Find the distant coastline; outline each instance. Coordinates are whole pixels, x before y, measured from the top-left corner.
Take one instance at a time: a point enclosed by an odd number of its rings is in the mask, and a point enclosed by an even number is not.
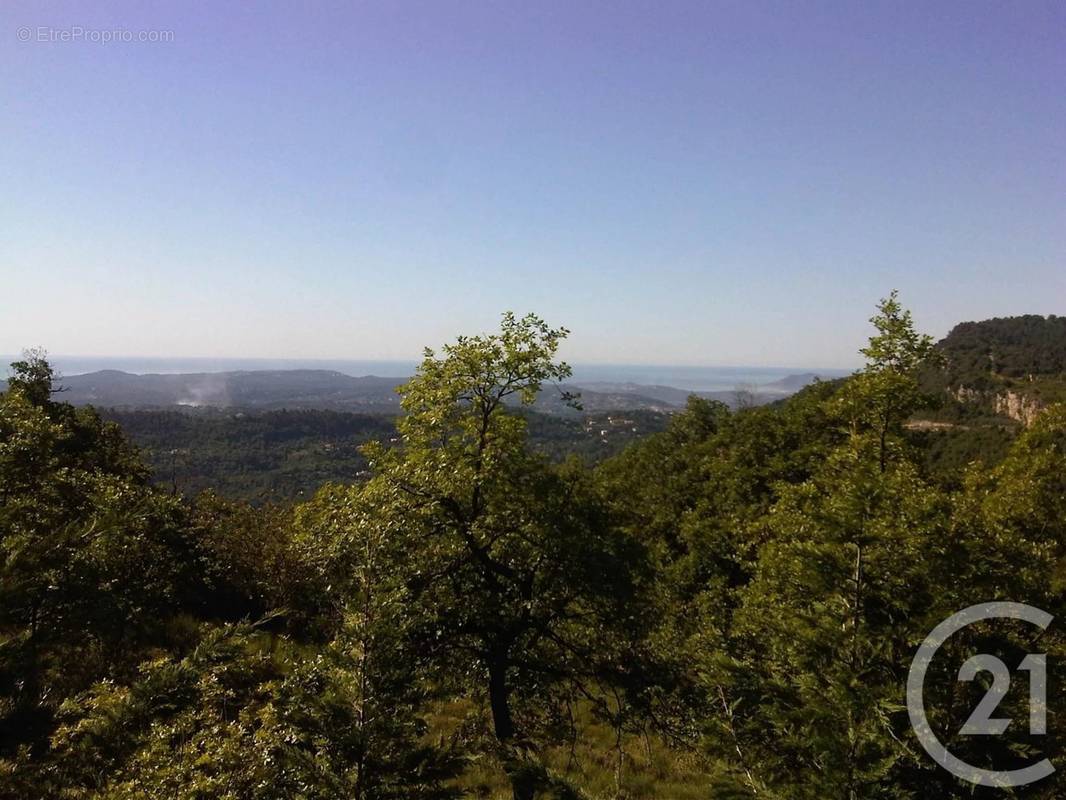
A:
[[[49,358],[61,375],[74,376],[105,370],[118,370],[134,374],[176,374],[245,371],[309,369],[331,370],[355,377],[369,376],[403,378],[413,374],[418,362],[413,360],[375,360],[252,358],[221,358],[64,356],[56,355]],[[791,367],[695,366],[593,364],[573,364],[575,384],[587,382],[668,386],[683,390],[704,392],[731,391],[741,386],[769,384],[799,373],[814,373],[826,379],[850,374],[851,370],[799,366]],[[0,376],[6,375],[8,364],[19,356],[1,356]]]

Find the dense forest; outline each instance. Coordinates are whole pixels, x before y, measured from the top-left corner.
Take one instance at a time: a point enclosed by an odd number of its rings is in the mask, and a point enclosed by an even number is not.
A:
[[[326,482],[356,482],[369,474],[361,448],[370,441],[398,441],[393,414],[373,414],[317,409],[277,410],[202,408],[176,410],[99,408],[102,419],[117,423],[151,467],[155,482],[187,495],[210,489],[228,498],[255,502],[286,502],[311,495]],[[665,413],[640,409],[617,413],[587,413],[580,416],[564,417],[520,409],[526,419],[530,447],[558,461],[575,454],[592,463],[615,454],[641,436],[663,430],[669,418]]]
[[[936,368],[922,370],[922,385],[927,391],[950,390],[955,394],[956,403],[949,405],[949,409],[957,418],[995,411],[992,401],[998,393],[1011,392],[1032,399],[1041,405],[1066,401],[1066,317],[1054,316],[1025,315],[1020,317],[1000,318],[959,324],[936,346],[941,358]]]
[[[1026,315],[1021,317],[1002,318],[958,324],[938,346],[945,356],[947,377],[954,382],[971,386],[991,376],[1010,378],[1027,378],[1031,376],[1066,376],[1066,317],[1052,316]]]
[[[91,408],[64,404],[47,360],[33,355],[17,363],[0,404],[0,797],[85,799],[582,798],[946,799],[1004,795],[954,778],[928,758],[911,729],[905,704],[907,674],[918,643],[944,618],[974,603],[1000,599],[1032,604],[1060,618],[1066,609],[1066,406],[1049,404],[1029,426],[998,427],[994,446],[958,444],[946,465],[939,429],[914,425],[944,404],[943,389],[929,390],[929,372],[954,368],[892,295],[878,306],[862,370],[846,380],[818,383],[777,404],[736,410],[695,397],[659,431],[628,442],[607,458],[566,457],[516,404],[531,405],[542,386],[570,375],[556,355],[567,330],[506,314],[497,333],[460,338],[427,357],[401,392],[403,412],[395,421],[282,413],[252,418],[219,468],[237,470],[255,444],[273,436],[303,441],[310,421],[365,443],[333,454],[336,479],[302,502],[254,505],[153,475],[119,426]],[[971,626],[947,641],[927,678],[925,701],[933,728],[950,750],[972,764],[1005,769],[1063,756],[1063,632],[1004,621]],[[1048,655],[1048,735],[1029,733],[1029,695],[1017,679],[995,714],[1016,721],[996,737],[959,733],[988,684],[955,680],[961,663],[974,652],[996,654],[1014,668],[1028,652]],[[168,447],[185,436],[218,442],[234,421],[160,415],[121,420]],[[1065,791],[1058,773],[1015,796],[1057,799]],[[1057,338],[1032,364],[1052,363],[1063,342]],[[991,349],[997,359],[1012,359],[1007,340]]]

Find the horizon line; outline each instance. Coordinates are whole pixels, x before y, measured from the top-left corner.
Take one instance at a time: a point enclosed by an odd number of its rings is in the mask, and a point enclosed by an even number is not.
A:
[[[215,362],[237,361],[290,362],[317,362],[321,363],[360,362],[395,365],[408,364],[416,366],[422,362],[423,357],[393,358],[371,357],[278,356],[233,356],[114,355],[55,353],[45,350],[48,360],[116,360]],[[673,362],[634,362],[562,359],[570,367],[652,368],[661,369],[746,369],[789,370],[845,372],[861,368],[860,362],[849,366],[812,365],[806,364],[695,363]],[[0,354],[1,366],[6,369],[11,360],[22,358],[21,354]]]

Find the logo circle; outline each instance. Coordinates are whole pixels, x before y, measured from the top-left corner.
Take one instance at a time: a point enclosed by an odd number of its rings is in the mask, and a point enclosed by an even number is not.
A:
[[[1053,619],[1052,615],[1035,607],[1020,603],[1008,602],[990,602],[971,606],[951,616],[936,626],[919,647],[910,668],[907,686],[907,708],[912,726],[925,751],[941,766],[959,778],[980,786],[1007,788],[1024,786],[1046,778],[1056,770],[1047,758],[1023,768],[1013,770],[999,771],[982,768],[967,763],[950,752],[932,730],[926,714],[924,700],[924,684],[927,671],[936,653],[948,638],[963,628],[980,621],[992,619],[1010,619],[1026,621],[1041,629],[1046,629]]]

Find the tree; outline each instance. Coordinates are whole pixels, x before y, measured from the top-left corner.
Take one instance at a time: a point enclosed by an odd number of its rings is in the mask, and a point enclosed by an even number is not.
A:
[[[655,578],[650,589],[657,609],[655,626],[642,644],[641,685],[629,693],[640,701],[643,719],[677,747],[694,748],[704,732],[706,741],[723,734],[730,742],[729,719],[735,705],[727,684],[708,679],[708,666],[729,657],[733,619],[743,587],[751,581],[759,548],[768,536],[766,518],[782,486],[807,480],[843,438],[826,416],[826,403],[840,387],[835,383],[816,383],[786,401],[731,413],[722,404],[691,397],[685,411],[674,416],[667,432],[648,436],[597,468],[602,493],[625,531],[642,541],[654,558]]]
[[[926,362],[933,348],[934,341],[931,336],[918,333],[915,329],[911,312],[902,308],[898,298],[898,291],[893,290],[887,298],[882,299],[878,305],[879,313],[869,320],[879,332],[870,338],[867,346],[860,351],[867,359],[867,371],[889,370],[902,374],[912,374]]]
[[[51,367],[41,358],[15,363],[15,377],[0,398],[0,758],[15,784],[23,778],[12,773],[32,771],[45,755],[58,708],[64,700],[102,678],[122,675],[142,658],[146,649],[168,639],[167,620],[174,614],[194,579],[191,565],[195,561],[178,500],[156,492],[147,484],[147,472],[115,426],[102,422],[92,409],[79,409],[52,401]]]
[[[8,379],[8,391],[19,394],[31,404],[38,407],[47,407],[54,393],[61,390],[54,387],[56,373],[47,359],[47,352],[40,347],[24,351],[21,359],[11,363],[12,374]]]
[[[380,514],[373,487],[327,486],[310,502],[298,507],[296,545],[327,602],[319,614],[339,621],[337,633],[327,652],[325,661],[345,688],[348,712],[341,738],[351,742],[352,777],[345,796],[361,800],[397,797],[447,797],[454,793],[445,788],[445,781],[456,773],[462,762],[456,744],[434,747],[424,741],[428,729],[424,720],[427,702],[440,696],[440,674],[431,672],[432,664],[415,648],[418,616],[411,613],[412,600],[403,569],[405,554],[394,549],[395,542],[403,538],[402,519]]]
[[[1030,736],[1028,724],[1030,706],[1025,675],[1015,670],[1029,653],[1045,653],[1048,670],[1047,708],[1053,712],[1066,702],[1063,669],[1066,641],[1058,622],[1066,612],[1063,590],[1066,576],[1066,404],[1046,409],[1030,429],[1020,435],[1001,464],[989,470],[977,462],[966,471],[961,488],[952,498],[951,526],[941,557],[926,566],[932,582],[939,587],[939,618],[974,604],[998,600],[1026,603],[1051,613],[1057,621],[1045,632],[1023,623],[993,622],[970,626],[948,640],[937,659],[950,667],[938,673],[934,667],[926,684],[926,704],[934,725],[949,748],[970,763],[1001,769],[1019,768],[1048,756],[1057,765],[1063,756],[1064,727],[1058,714],[1049,713],[1047,735]],[[988,653],[998,657],[1012,670],[1012,688],[1000,704],[994,717],[1014,720],[1000,736],[963,736],[958,732],[989,686],[978,680],[964,686],[955,680],[957,667],[975,653]],[[1056,798],[1063,793],[1063,777],[1059,774],[1025,789],[1025,797]],[[912,778],[926,785],[940,783],[943,797],[964,797],[970,794],[935,774],[926,773]]]
[[[186,657],[164,657],[144,663],[132,683],[102,682],[64,703],[53,742],[53,756],[38,785],[62,787],[64,797],[101,799],[174,797],[183,800],[217,797],[233,800],[409,800],[443,800],[460,794],[448,785],[461,763],[454,753],[424,743],[425,725],[412,711],[424,690],[396,652],[386,651],[382,638],[400,634],[376,626],[385,619],[360,616],[366,611],[356,611],[330,645],[305,656],[283,656],[267,651],[254,625],[208,627],[196,647]]]
[[[715,714],[708,720],[705,747],[720,765],[720,788],[747,796],[836,798],[911,797],[911,789],[898,778],[914,762],[905,740],[909,729],[902,703],[908,646],[935,597],[930,570],[942,549],[948,507],[935,488],[925,483],[898,443],[901,426],[920,400],[915,373],[928,356],[932,340],[917,333],[893,292],[872,320],[878,331],[865,349],[867,368],[838,387],[826,385],[796,404],[797,416],[809,429],[795,442],[778,441],[734,473],[740,499],[736,506],[749,521],[747,535],[749,576],[734,584],[734,592],[711,591],[710,634],[697,652],[698,676]],[[738,438],[738,450],[745,453],[774,429],[760,419],[761,427]],[[845,439],[831,432],[833,419],[846,419]],[[729,481],[722,476],[713,491],[719,496]]]
[[[865,438],[840,448],[811,480],[785,489],[768,517],[771,538],[761,550],[753,579],[740,593],[741,604],[727,642],[733,659],[711,660],[703,674],[709,690],[730,697],[728,728],[720,728],[711,749],[742,774],[753,795],[764,789],[774,797],[849,799],[910,796],[891,778],[908,757],[906,714],[902,714],[901,691],[906,672],[906,654],[915,626],[934,596],[925,571],[945,523],[945,506],[935,490],[923,483],[913,466],[903,461],[881,472],[875,439]]]
[[[202,590],[186,604],[186,608],[204,618],[234,622],[274,615],[269,629],[298,630],[306,638],[328,641],[333,630],[316,630],[315,621],[321,610],[321,590],[310,579],[310,571],[294,541],[294,509],[269,505],[258,507],[224,499],[211,490],[197,496],[189,506],[188,535],[195,542],[198,559],[196,566],[202,581]]]
[[[116,426],[102,422],[96,412],[53,401],[48,364],[16,365],[16,381],[0,398],[0,761],[0,797],[59,796],[74,798],[225,797],[233,800],[302,797],[315,800],[420,798],[428,800],[456,795],[447,785],[461,764],[453,751],[428,745],[419,712],[428,694],[426,681],[412,680],[404,608],[403,587],[378,570],[377,544],[384,529],[353,524],[349,530],[365,535],[345,566],[352,570],[344,600],[330,607],[328,586],[319,582],[319,525],[302,537],[292,537],[292,514],[228,503],[208,494],[190,507],[149,485],[147,472]],[[315,619],[301,643],[278,635],[277,606],[291,602],[289,621]],[[238,619],[252,613],[267,615],[257,624],[217,625],[216,618]]]
[[[533,314],[520,319],[506,313],[498,334],[460,338],[438,357],[428,349],[416,376],[401,389],[405,414],[398,422],[401,444],[393,449],[378,445],[367,450],[375,475],[365,490],[368,501],[391,531],[391,543],[406,560],[412,612],[418,621],[419,651],[450,665],[451,674],[484,694],[491,712],[492,728],[516,800],[530,800],[543,780],[535,759],[533,735],[541,705],[554,703],[548,687],[597,671],[597,642],[607,631],[629,621],[627,605],[634,594],[633,574],[642,564],[639,547],[603,523],[603,513],[590,490],[552,470],[525,445],[525,421],[507,403],[531,404],[546,381],[562,381],[571,371],[553,358],[567,330],[551,328]]]
[[[919,372],[923,365],[939,360],[939,354],[934,350],[932,337],[916,332],[910,311],[902,310],[897,291],[893,292],[878,304],[879,313],[870,320],[878,331],[861,351],[867,360],[866,367],[847,382],[836,404],[836,413],[848,423],[854,434],[866,429],[874,431],[879,445],[879,462],[883,472],[893,451],[897,450],[902,425],[924,402],[919,386]]]
[[[729,408],[722,403],[693,395],[688,398],[685,409],[671,418],[666,431],[643,438],[618,456],[599,465],[596,470],[605,502],[611,505],[630,535],[639,538],[652,550],[663,550],[662,559],[676,557],[684,547],[680,530],[681,520],[697,501],[705,479],[701,469],[707,444],[730,423]]]

